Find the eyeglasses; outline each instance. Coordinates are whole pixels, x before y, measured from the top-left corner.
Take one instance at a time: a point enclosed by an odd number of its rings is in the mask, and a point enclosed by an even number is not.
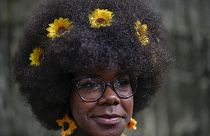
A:
[[[112,81],[108,81],[104,80],[100,77],[86,77],[78,79],[74,79],[73,82],[75,85],[79,95],[82,100],[90,102],[96,101],[102,97],[104,93],[107,86],[110,86],[115,93],[116,93],[118,97],[122,99],[126,99],[134,95],[135,91],[131,88],[131,84],[128,77],[125,76],[125,77],[116,78]]]

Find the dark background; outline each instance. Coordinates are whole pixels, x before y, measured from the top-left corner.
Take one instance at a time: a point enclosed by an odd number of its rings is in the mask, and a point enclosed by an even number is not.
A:
[[[174,67],[169,74],[168,78],[164,81],[164,85],[160,92],[152,102],[150,106],[138,115],[138,130],[134,132],[132,131],[125,131],[130,136],[202,136],[210,136],[210,0],[150,0],[152,7],[163,15],[165,24],[169,32],[168,38],[169,42],[169,47],[173,56],[175,56],[176,62]],[[17,47],[18,42],[21,36],[21,31],[25,22],[30,16],[33,6],[37,4],[39,0],[0,0],[0,136],[59,136],[60,132],[49,131],[40,126],[33,116],[28,106],[24,102],[22,96],[20,96],[17,89],[17,85],[14,84],[14,79],[12,73],[12,58]]]

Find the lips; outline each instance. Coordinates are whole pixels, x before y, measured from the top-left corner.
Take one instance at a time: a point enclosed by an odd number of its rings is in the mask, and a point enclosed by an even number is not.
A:
[[[119,123],[120,123],[120,122],[123,118],[124,117],[116,114],[104,114],[102,115],[97,115],[92,117],[96,123],[103,125],[115,125]]]

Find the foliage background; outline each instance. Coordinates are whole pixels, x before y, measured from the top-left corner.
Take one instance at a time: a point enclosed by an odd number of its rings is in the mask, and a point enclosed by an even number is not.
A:
[[[210,52],[210,0],[149,0],[153,8],[162,14],[169,32],[169,47],[176,60],[175,66],[164,83],[164,85],[160,92],[152,102],[150,106],[138,115],[138,130],[134,132],[132,131],[127,131],[125,132],[132,136],[205,136],[210,135]],[[14,83],[12,72],[12,58],[17,47],[17,44],[21,36],[21,31],[25,22],[30,15],[33,7],[35,5],[42,0],[0,0],[0,136],[58,136],[59,132],[50,131],[45,129],[36,121],[31,112],[29,107],[24,102],[22,96],[19,95],[17,87]]]

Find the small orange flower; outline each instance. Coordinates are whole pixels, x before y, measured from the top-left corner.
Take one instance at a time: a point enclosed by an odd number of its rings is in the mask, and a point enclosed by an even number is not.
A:
[[[139,20],[135,22],[135,25],[136,35],[138,39],[141,43],[144,47],[145,46],[149,44],[150,40],[148,36],[148,28],[147,24],[141,24],[141,23]]]
[[[133,129],[136,130],[137,129],[136,124],[137,126],[137,121],[133,118],[131,118],[129,124],[128,122],[127,128]]]
[[[76,123],[71,119],[67,116],[69,115],[65,115],[63,119],[60,119],[56,120],[57,124],[62,127],[62,129],[61,136],[68,136],[72,134],[75,129],[77,129]]]

